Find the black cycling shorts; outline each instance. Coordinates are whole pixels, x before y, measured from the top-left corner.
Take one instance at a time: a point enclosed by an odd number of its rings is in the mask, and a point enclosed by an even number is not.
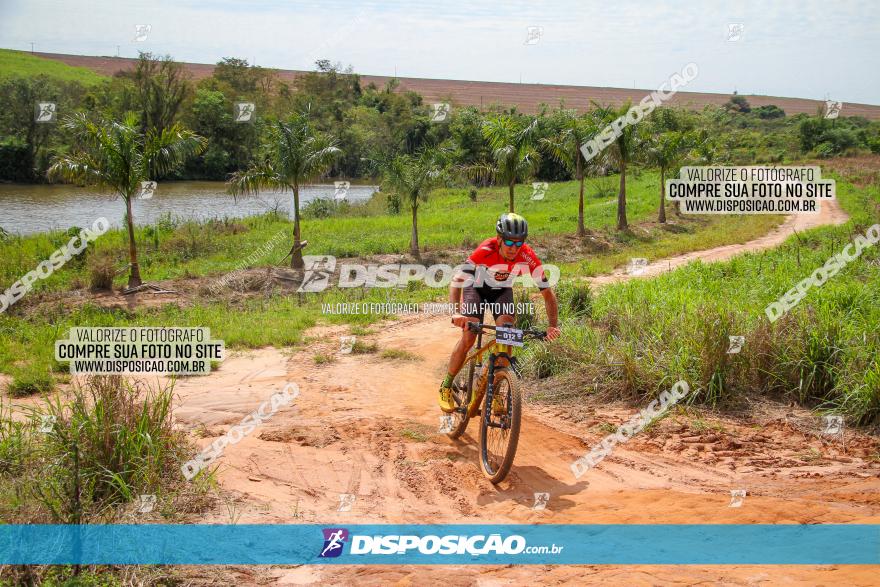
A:
[[[493,318],[497,321],[498,317],[502,315],[515,315],[513,292],[512,288],[499,288],[466,286],[463,290],[461,314],[467,317],[474,317],[482,320],[487,309],[492,311]]]

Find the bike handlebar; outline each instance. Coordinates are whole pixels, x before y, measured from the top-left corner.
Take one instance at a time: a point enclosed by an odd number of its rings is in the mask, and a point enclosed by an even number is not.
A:
[[[474,333],[478,333],[482,330],[486,329],[491,330],[496,330],[496,325],[487,324],[476,322],[468,322],[468,329]],[[524,338],[526,336],[542,341],[546,339],[547,333],[548,332],[534,329],[523,329]]]

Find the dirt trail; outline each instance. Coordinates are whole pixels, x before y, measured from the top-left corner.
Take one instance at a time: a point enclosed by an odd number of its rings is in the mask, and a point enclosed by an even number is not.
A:
[[[748,252],[756,252],[772,248],[780,244],[793,234],[824,225],[839,225],[847,221],[848,216],[836,199],[822,202],[820,213],[812,214],[790,215],[778,226],[762,237],[740,244],[733,244],[700,251],[695,251],[667,259],[663,259],[650,263],[639,277],[645,278],[652,277],[699,259],[705,262],[723,261],[740,254]],[[620,281],[631,277],[624,267],[609,274],[586,279],[591,283],[598,285]]]
[[[757,421],[712,418],[708,426],[668,417],[659,428],[618,447],[596,468],[577,480],[568,467],[605,435],[598,424],[626,420],[635,410],[620,406],[567,413],[526,402],[517,458],[509,478],[497,487],[484,480],[477,462],[477,426],[472,422],[465,437],[455,442],[440,433],[436,389],[458,334],[447,318],[413,316],[379,326],[367,339],[383,349],[401,349],[417,355],[418,360],[382,359],[378,354],[340,355],[339,336],[349,333],[346,327],[320,327],[309,332],[314,341],[292,353],[271,348],[233,355],[211,376],[179,382],[177,417],[185,428],[198,431],[205,446],[290,381],[300,384],[301,396],[237,444],[226,447],[218,477],[229,501],[199,522],[358,524],[362,523],[880,523],[880,464],[870,456],[878,451],[874,440],[849,435],[845,449],[804,424],[812,419],[807,412],[788,408]],[[779,583],[869,585],[876,581],[876,568],[847,566],[805,567],[728,566],[406,567],[303,566],[299,567],[238,567],[233,570],[240,584],[424,584],[435,579],[449,585],[516,585],[532,583],[540,571],[543,583],[580,585],[589,582],[635,585],[717,583],[750,585]],[[668,260],[673,268],[692,258],[722,259],[741,251],[769,247],[812,222],[841,222],[846,217],[837,207],[819,218],[797,217],[758,241]],[[732,489],[748,490],[742,507],[729,507]],[[551,494],[545,510],[533,510],[536,491]],[[356,496],[350,511],[338,511],[342,493]],[[337,361],[316,366],[315,353],[334,355]]]

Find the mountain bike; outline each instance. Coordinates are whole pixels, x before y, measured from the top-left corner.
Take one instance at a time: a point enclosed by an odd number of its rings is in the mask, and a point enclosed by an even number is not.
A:
[[[453,401],[456,407],[451,415],[452,423],[447,435],[453,439],[459,438],[465,431],[471,418],[480,415],[480,462],[482,471],[494,485],[500,482],[508,475],[514,459],[518,443],[521,419],[521,394],[516,381],[518,374],[513,348],[523,346],[525,339],[545,340],[546,332],[535,330],[521,330],[513,327],[497,326],[471,321],[467,328],[478,335],[474,349],[466,358],[465,366],[453,382]],[[487,331],[494,331],[494,337],[483,346],[482,340]]]

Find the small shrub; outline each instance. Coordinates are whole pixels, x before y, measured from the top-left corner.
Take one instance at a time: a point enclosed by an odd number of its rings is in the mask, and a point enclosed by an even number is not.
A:
[[[366,343],[360,340],[356,340],[352,347],[352,354],[368,354],[377,352],[380,349],[376,343]]]
[[[475,202],[477,201],[477,197],[478,193],[476,189],[471,187],[468,193],[470,201]]]
[[[594,180],[595,192],[596,190],[595,197],[602,199],[609,198],[617,194],[616,193],[618,188],[618,183],[616,179],[607,175],[599,177]]]
[[[820,158],[827,158],[831,157],[835,154],[835,150],[833,145],[829,142],[824,142],[816,146],[814,150],[816,156]]]
[[[312,219],[328,218],[337,214],[337,206],[335,202],[328,198],[317,198],[305,204],[302,209],[302,214],[304,218],[314,218]]]
[[[13,373],[13,380],[8,384],[7,389],[10,396],[15,397],[23,397],[39,393],[48,392],[54,389],[55,384],[52,376],[47,370],[36,367],[31,367]]]
[[[108,507],[131,501],[140,493],[160,494],[163,485],[181,484],[180,463],[191,456],[182,433],[174,429],[171,409],[173,393],[171,386],[145,390],[119,376],[95,376],[87,379],[84,385],[75,385],[71,390],[69,399],[53,398],[47,403],[45,412],[35,412],[37,421],[44,415],[54,417],[54,426],[44,437],[46,457],[59,466],[38,481],[37,493],[56,523],[78,523],[107,511]]]
[[[561,307],[565,313],[573,317],[582,318],[591,318],[593,309],[593,294],[589,284],[567,283],[557,289]]]
[[[89,256],[88,263],[89,283],[90,289],[94,291],[107,290],[111,290],[113,285],[113,280],[116,274],[115,260],[112,254],[108,251],[99,251]]]
[[[209,236],[208,231],[205,227],[195,222],[187,222],[178,228],[162,245],[163,250],[176,254],[179,259],[185,260],[197,258],[213,251],[215,247],[213,239]]]
[[[762,119],[771,119],[784,118],[785,114],[784,110],[775,105],[766,105],[754,108],[753,112],[758,115]]]
[[[734,112],[747,113],[751,111],[750,105],[744,96],[734,94],[730,98],[723,106],[723,109]]]
[[[153,226],[148,226],[144,228],[144,238],[153,246],[153,250],[158,250],[160,243],[160,235],[161,231],[157,227]]]
[[[402,202],[400,197],[397,193],[393,192],[388,192],[386,195],[386,207],[389,213],[395,215],[400,213],[401,209]]]
[[[248,232],[250,230],[245,224],[226,218],[221,219],[213,219],[208,222],[207,225],[211,230],[219,234],[226,235],[234,235]]]
[[[337,360],[335,356],[331,354],[321,353],[316,353],[313,357],[314,363],[318,365],[329,364],[333,363]]]
[[[161,215],[157,221],[156,220],[155,227],[160,231],[168,233],[173,232],[177,228],[180,223],[178,220],[172,217],[170,212],[166,212]]]
[[[412,361],[419,360],[419,356],[405,350],[399,349],[385,349],[379,354],[380,358],[393,360]]]

